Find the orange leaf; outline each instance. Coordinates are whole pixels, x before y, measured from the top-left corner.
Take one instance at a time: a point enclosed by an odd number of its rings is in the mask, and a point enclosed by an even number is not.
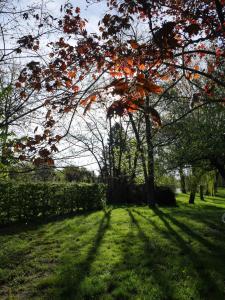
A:
[[[123,75],[123,73],[122,72],[110,71],[110,75],[113,77],[122,77]]]
[[[124,71],[127,75],[131,75],[133,72],[130,68],[126,67],[124,67]]]
[[[167,81],[171,78],[167,75],[164,75],[159,78],[162,80],[163,80]]]
[[[76,94],[79,90],[79,86],[76,85],[72,87],[73,90]]]
[[[196,73],[193,75],[193,79],[199,79],[200,77],[200,75]]]
[[[141,97],[144,97],[146,94],[145,90],[142,85],[138,84],[136,86],[136,92],[140,94]]]
[[[68,73],[68,77],[71,78],[75,78],[76,76],[76,72],[74,71],[69,71]]]
[[[130,43],[130,44],[133,49],[137,49],[139,45],[138,44],[135,40],[131,40]]]
[[[142,73],[139,73],[137,76],[138,79],[144,79],[145,77],[146,76]]]
[[[138,66],[139,70],[144,71],[146,69],[144,64],[142,64]]]
[[[147,90],[152,93],[159,94],[161,94],[163,92],[163,88],[160,86],[156,84],[150,80],[145,80],[144,87]]]
[[[67,80],[65,83],[67,88],[70,88],[71,86],[71,81]]]
[[[138,106],[137,104],[133,103],[129,103],[129,105],[127,109],[128,112],[132,112],[137,111],[139,107]]]
[[[133,66],[133,59],[131,58],[127,58],[127,61],[128,65]]]
[[[86,98],[81,100],[80,103],[82,106],[90,105],[92,102],[96,101],[97,97],[96,95],[91,95]]]
[[[82,99],[80,102],[80,103],[82,106],[86,106],[88,102],[88,101],[87,97],[86,99]]]
[[[118,91],[122,91],[127,90],[129,86],[128,87],[128,83],[123,81],[124,80],[119,79],[121,80],[114,80],[111,84],[110,86],[114,86],[115,90]]]

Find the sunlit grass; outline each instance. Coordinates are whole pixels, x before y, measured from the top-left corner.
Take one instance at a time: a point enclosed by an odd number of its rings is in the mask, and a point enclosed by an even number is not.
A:
[[[225,209],[224,190],[216,197],[207,197],[204,202],[197,198],[195,205],[188,205],[188,195],[178,195],[178,207],[172,208],[158,208],[151,210],[147,207],[140,206],[109,208],[105,212],[101,211],[36,226],[4,229],[0,231],[0,299],[116,299],[120,300],[125,299],[168,299],[187,300],[191,299],[216,300],[225,299],[225,270],[224,266],[225,258],[225,225],[221,219]]]

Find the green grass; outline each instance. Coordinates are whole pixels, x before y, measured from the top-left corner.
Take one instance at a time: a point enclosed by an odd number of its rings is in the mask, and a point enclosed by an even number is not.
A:
[[[207,197],[205,202],[197,200],[195,205],[187,205],[188,198],[185,194],[177,196],[179,206],[175,208],[159,208],[152,210],[146,207],[139,206],[110,208],[105,212],[97,212],[35,226],[24,226],[5,229],[0,230],[0,299],[75,299],[103,299],[176,300],[200,300],[225,300],[225,225],[221,220],[222,215],[225,211],[225,191],[221,190],[217,197]]]

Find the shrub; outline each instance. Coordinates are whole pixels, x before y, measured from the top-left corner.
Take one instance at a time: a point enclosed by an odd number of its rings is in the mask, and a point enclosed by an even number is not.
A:
[[[113,190],[109,185],[109,188],[107,198],[107,202],[113,204],[131,204],[140,205],[147,204],[145,184],[132,184],[121,182],[116,183],[114,182]],[[159,205],[172,206],[176,205],[175,192],[175,187],[173,186],[160,186],[155,188],[155,195],[156,203]]]
[[[72,213],[76,211],[84,211],[102,209],[105,203],[105,186],[101,184],[76,184],[54,183],[23,183],[5,182],[0,184],[0,224],[5,224],[16,221],[21,221],[34,220],[40,217],[54,216],[63,214]]]
[[[167,186],[158,186],[160,187],[156,187],[155,192],[156,201],[158,205],[173,206],[177,205],[176,204],[176,200],[174,191],[169,187]]]

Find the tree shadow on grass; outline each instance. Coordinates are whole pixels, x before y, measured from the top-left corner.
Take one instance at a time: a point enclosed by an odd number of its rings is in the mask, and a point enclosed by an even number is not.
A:
[[[92,264],[94,261],[101,243],[106,231],[110,227],[110,222],[111,210],[105,212],[103,217],[100,222],[98,229],[91,246],[84,260],[77,264],[73,262],[78,258],[71,256],[64,258],[64,263],[61,268],[57,281],[57,285],[55,293],[55,299],[83,299],[80,289],[81,285],[85,278],[85,277],[89,275],[91,268]]]
[[[202,283],[202,292],[207,299],[222,299],[224,296],[224,292],[222,288],[218,286],[218,284],[213,276],[212,277],[211,271],[218,272],[217,268],[214,264],[215,260],[215,255],[211,263],[210,259],[210,255],[207,255],[207,257],[203,257],[194,251],[192,246],[188,244],[176,230],[171,226],[170,221],[179,228],[186,234],[195,239],[210,250],[215,252],[214,253],[218,253],[218,247],[214,245],[207,240],[203,238],[198,234],[192,230],[186,225],[180,222],[168,214],[164,214],[162,211],[157,208],[153,209],[163,223],[171,234],[174,239],[181,249],[183,255],[188,255],[190,263],[192,264],[193,268],[197,271],[199,275],[199,279]],[[221,272],[220,277],[224,276],[224,272]],[[219,249],[224,252],[224,249]]]
[[[149,238],[141,228],[138,221],[137,220],[131,211],[131,210],[127,209],[128,213],[132,222],[136,228],[138,232],[138,235],[140,239],[144,244],[143,255],[144,253],[143,260],[145,257],[146,261],[146,265],[149,269],[151,273],[152,276],[154,277],[155,285],[158,285],[159,288],[165,297],[166,294],[166,299],[173,299],[173,288],[170,284],[167,279],[164,275],[165,274],[164,269],[160,270],[159,266],[161,265],[163,258],[163,252],[161,257],[158,256],[158,252],[162,250]],[[151,225],[153,225],[152,222]]]
[[[213,252],[218,253],[218,251],[219,249],[222,255],[223,253],[225,257],[224,248],[222,247],[217,246],[219,245],[215,245],[208,240],[202,237],[202,236],[185,224],[179,221],[170,214],[166,213],[168,214],[163,213],[160,209],[156,208],[155,208],[153,209],[155,213],[164,223],[171,231],[171,227],[172,228],[167,220],[168,220],[178,227],[181,230],[187,235],[194,239],[207,248],[210,252],[215,253]]]

